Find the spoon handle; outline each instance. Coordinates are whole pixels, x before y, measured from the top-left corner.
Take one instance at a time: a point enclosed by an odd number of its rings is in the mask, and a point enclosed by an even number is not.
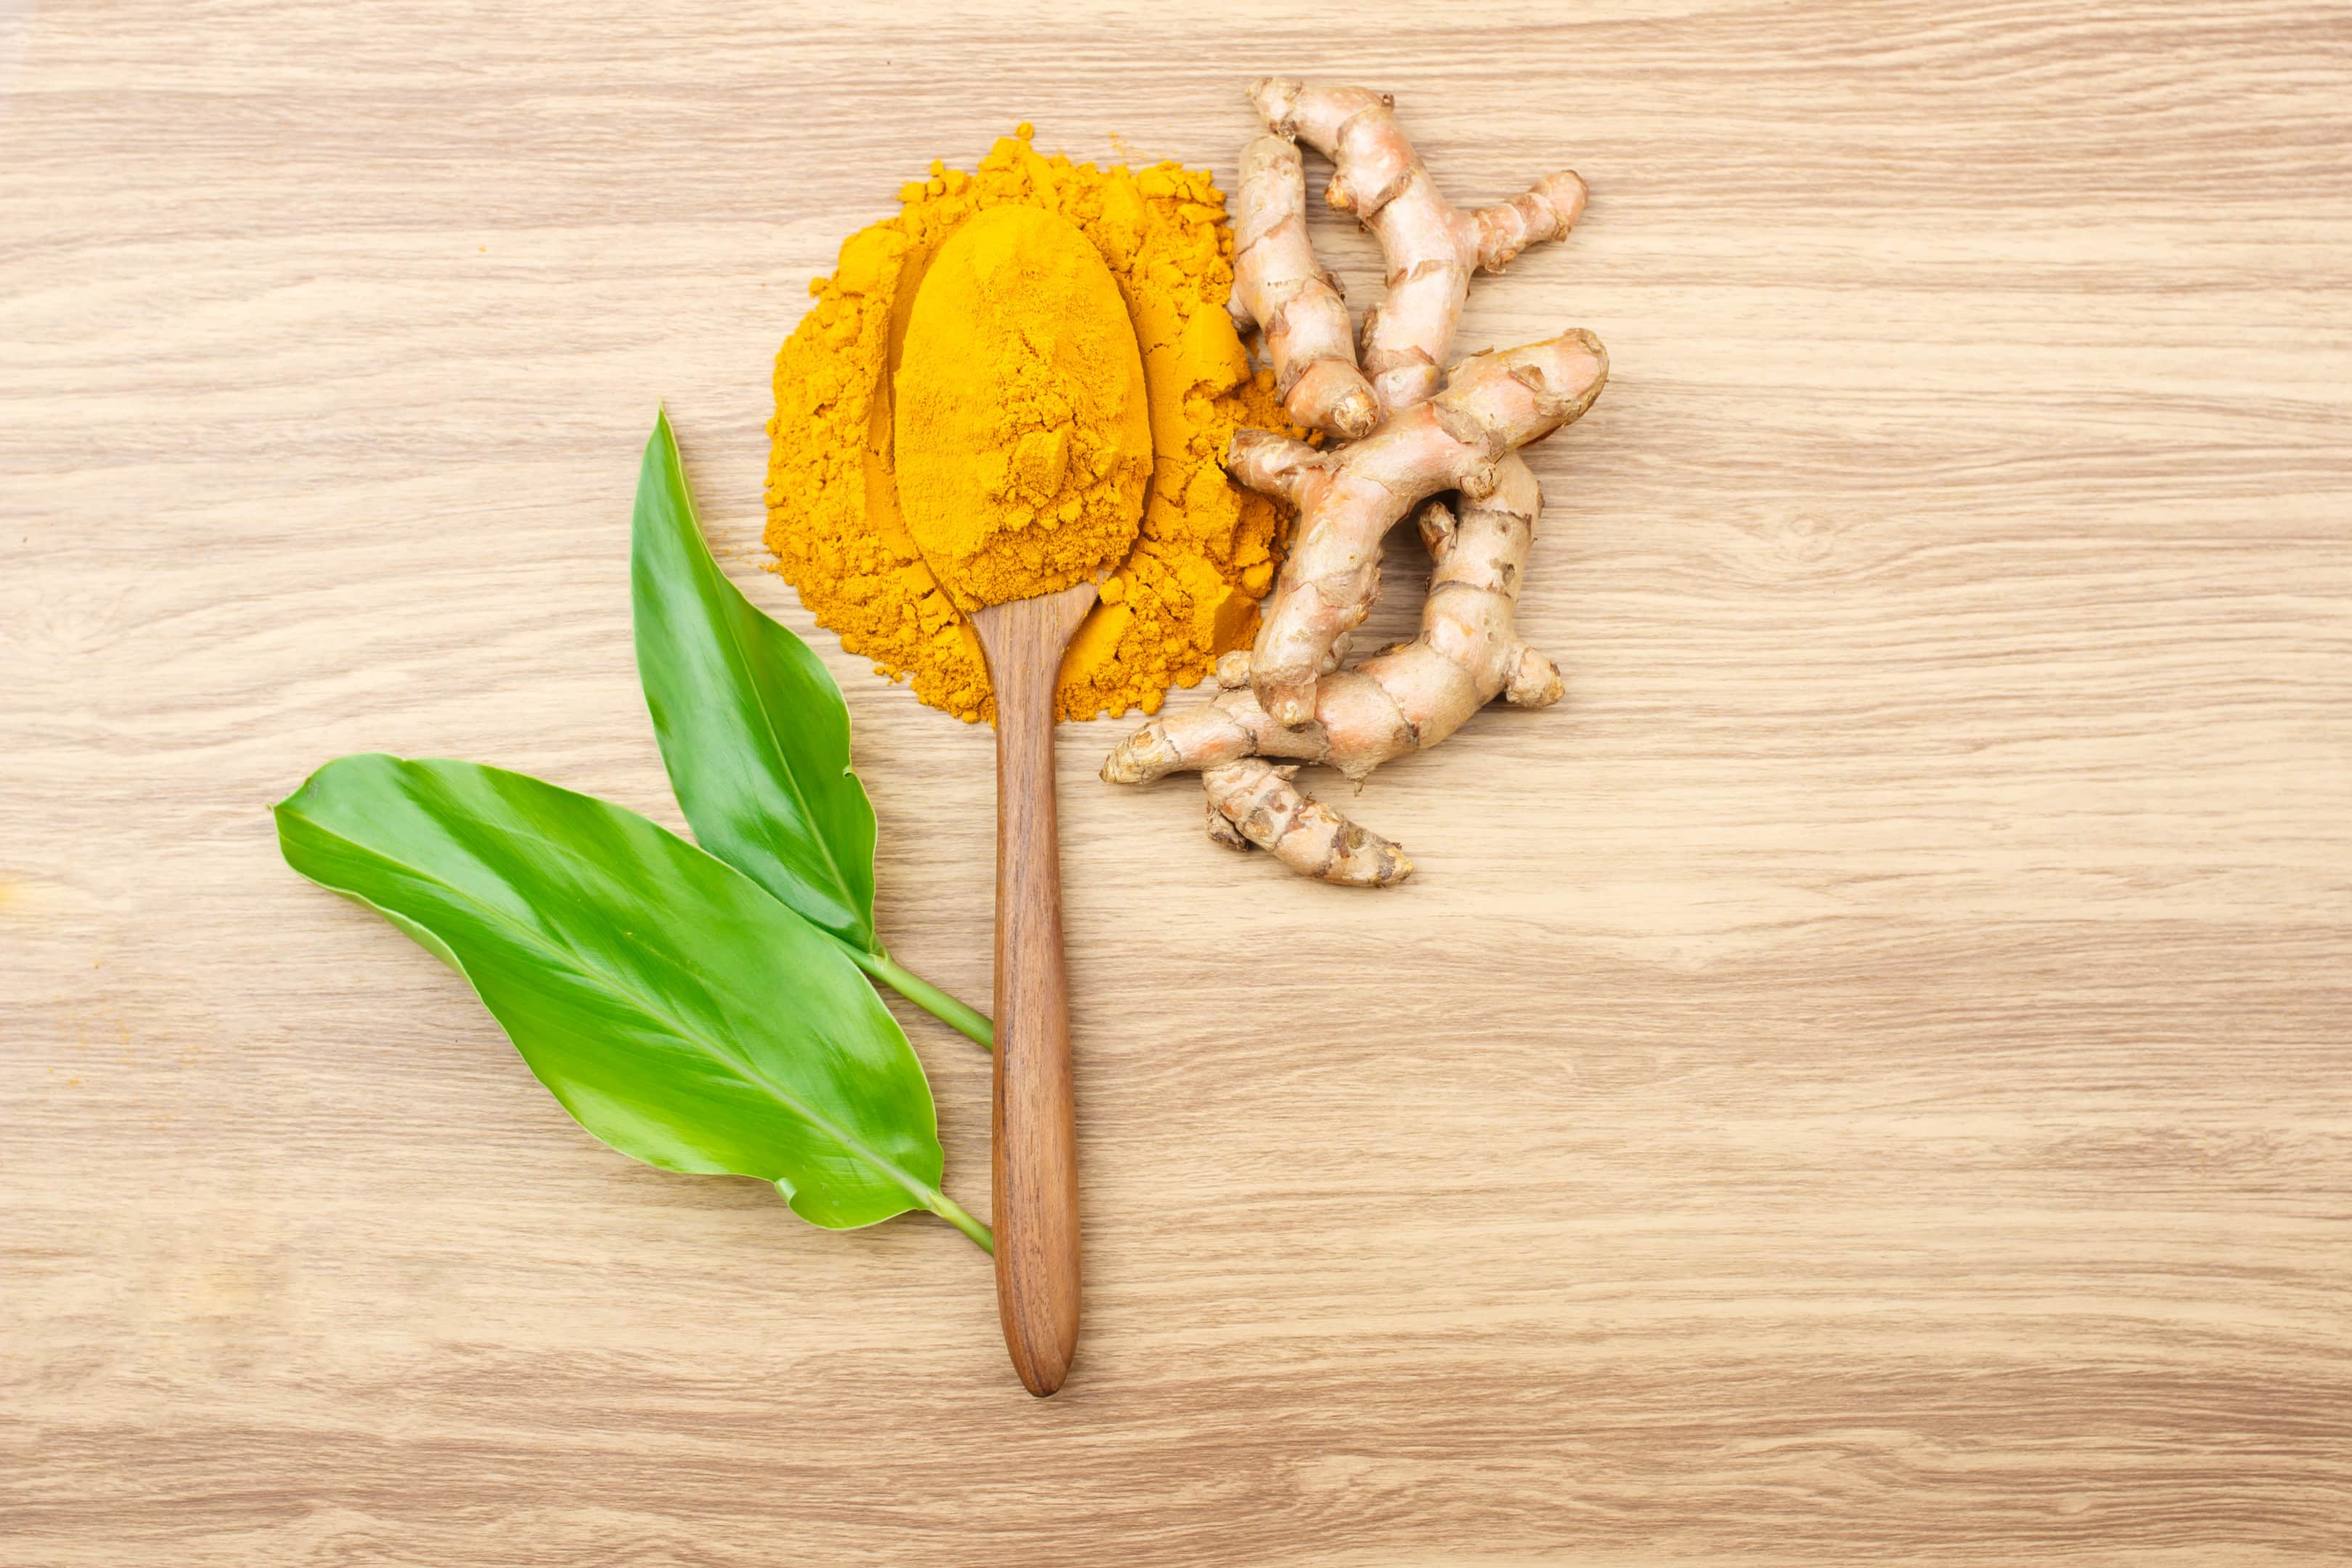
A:
[[[993,1211],[1000,1314],[1011,1358],[1024,1385],[1035,1395],[1052,1394],[1066,1376],[1078,1339],[1080,1256],[1073,1082],[1063,936],[1054,762],[1055,696],[1061,655],[1074,620],[1063,594],[992,607],[974,618],[988,656],[996,704],[998,835],[994,994]]]

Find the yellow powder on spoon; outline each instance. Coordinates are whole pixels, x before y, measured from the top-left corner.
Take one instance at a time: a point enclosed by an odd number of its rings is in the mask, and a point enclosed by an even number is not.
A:
[[[1289,428],[1267,373],[1252,374],[1225,308],[1233,276],[1223,200],[1207,172],[1164,163],[1132,172],[1040,155],[1026,142],[1027,130],[998,142],[971,174],[933,163],[930,176],[901,190],[902,211],[845,239],[834,274],[812,281],[815,302],[784,344],[776,363],[766,543],[815,618],[887,676],[908,679],[919,700],[970,721],[993,712],[978,643],[926,565],[901,516],[897,494],[891,380],[923,272],[950,236],[977,214],[1012,205],[1060,215],[1094,244],[1117,282],[1142,357],[1153,457],[1140,534],[1068,649],[1058,697],[1063,718],[1156,711],[1170,687],[1197,684],[1222,652],[1248,645],[1256,632],[1256,602],[1276,572],[1288,509],[1231,484],[1217,461],[1237,426]]]
[[[928,269],[907,328],[894,392],[897,487],[901,513],[948,595],[966,611],[1066,588],[1127,555],[1134,542],[1152,463],[1152,440],[1139,352],[1118,289],[1089,241],[1064,218],[1042,209],[1013,204],[980,213],[955,231]]]

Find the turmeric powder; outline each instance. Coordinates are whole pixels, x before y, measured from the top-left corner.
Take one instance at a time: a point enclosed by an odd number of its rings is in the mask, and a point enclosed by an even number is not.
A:
[[[894,393],[898,499],[909,530],[949,596],[965,611],[1060,590],[1125,557],[1135,541],[1153,452],[1139,353],[1115,282],[1086,237],[1055,213],[1010,205],[983,211],[958,228],[929,267],[909,320]]]
[[[1157,712],[1169,688],[1198,684],[1221,653],[1249,644],[1258,626],[1255,603],[1273,580],[1291,509],[1229,481],[1219,462],[1234,430],[1245,426],[1290,430],[1268,372],[1254,374],[1225,307],[1234,275],[1223,198],[1206,172],[1166,163],[1131,172],[1036,153],[1027,126],[993,146],[971,174],[933,162],[929,175],[901,189],[902,211],[846,238],[833,275],[811,281],[815,302],[778,353],[765,535],[780,570],[820,623],[887,677],[910,679],[916,697],[970,721],[993,717],[987,677],[976,639],[919,551],[898,505],[893,383],[922,276],[952,234],[981,212],[1013,205],[1055,213],[1086,235],[1116,279],[1142,358],[1152,461],[1139,537],[1101,587],[1102,600],[1073,639],[1062,667],[1058,708],[1063,718]]]

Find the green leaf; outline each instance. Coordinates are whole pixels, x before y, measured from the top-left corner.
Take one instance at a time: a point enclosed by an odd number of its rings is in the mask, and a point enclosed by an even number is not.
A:
[[[632,529],[632,587],[637,664],[662,754],[679,804],[699,843],[814,923],[862,951],[878,951],[873,921],[875,816],[851,768],[847,707],[824,665],[801,639],[753,606],[719,569],[700,530],[671,426],[663,413],[646,447]]]
[[[902,1031],[840,947],[721,861],[633,813],[522,774],[461,762],[404,760],[373,753],[332,761],[274,809],[284,857],[300,874],[376,910],[465,974],[541,1080],[586,1129],[619,1151],[667,1170],[750,1175],[774,1182],[798,1215],[824,1227],[863,1226],[918,1207],[940,1215],[988,1247],[987,1232],[939,1190],[943,1161],[929,1084]]]
[[[633,522],[632,585],[635,645],[641,680],[672,787],[698,842],[841,942],[859,967],[985,1047],[993,1043],[986,1016],[894,963],[877,940],[873,916],[876,816],[850,763],[848,709],[828,670],[801,638],[755,607],[719,568],[701,530],[667,413],[659,414],[644,455]]]

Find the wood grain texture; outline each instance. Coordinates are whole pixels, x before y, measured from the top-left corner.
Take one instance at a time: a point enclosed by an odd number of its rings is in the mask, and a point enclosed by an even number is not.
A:
[[[1098,598],[1091,580],[1050,594],[983,607],[971,616],[995,697],[996,869],[992,999],[993,1037],[991,1162],[996,1284],[1000,1318],[1013,1366],[1030,1393],[1044,1397],[1062,1388],[1076,1353],[1081,1319],[1081,1243],[1074,1075],[1058,826],[1055,709],[1059,671],[1068,642]]]
[[[1590,5],[884,7],[75,0],[0,23],[0,1552],[11,1568],[133,1563],[1454,1565],[1730,1563],[2336,1564],[2352,1550],[2352,10],[2312,4],[1606,0]],[[1593,328],[1614,374],[1591,416],[1532,455],[1549,498],[1521,621],[1570,673],[1560,708],[1484,713],[1444,746],[1382,771],[1350,807],[1421,867],[1391,896],[1316,887],[1208,843],[1191,784],[1115,791],[1092,779],[1115,725],[1065,730],[1058,757],[1087,1240],[1087,1354],[1060,1396],[1033,1402],[1006,1373],[985,1260],[944,1224],[819,1234],[753,1184],[667,1176],[606,1152],[567,1122],[455,979],[416,947],[280,865],[265,808],[322,760],[360,748],[499,762],[677,820],[635,686],[626,616],[628,499],[656,397],[667,399],[723,560],[759,603],[811,629],[758,552],[769,363],[836,244],[936,155],[966,162],[1022,118],[1050,145],[1230,163],[1251,129],[1240,83],[1265,69],[1346,75],[1387,89],[1454,195],[1489,200],[1565,162],[1594,187],[1579,232],[1474,290],[1464,349]],[[968,997],[990,989],[991,747],[812,636],[845,684],[882,828],[880,925],[895,955]],[[987,1058],[918,1015],[960,1200],[986,1199]],[[1367,299],[1372,250],[1318,212],[1318,242]],[[1400,538],[1376,631],[1410,626],[1415,562]]]

